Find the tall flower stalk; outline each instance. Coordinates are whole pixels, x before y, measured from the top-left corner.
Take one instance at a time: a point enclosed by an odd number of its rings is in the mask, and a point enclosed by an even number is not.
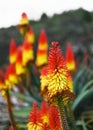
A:
[[[64,104],[61,98],[59,96],[58,98],[58,108],[60,113],[61,119],[61,124],[62,122],[61,126],[62,124],[62,130],[69,130],[69,128],[66,115],[65,112]]]
[[[9,90],[6,91],[6,96],[8,109],[10,120],[11,121],[11,125],[12,125],[14,130],[18,130],[16,125],[12,111],[12,109],[10,108],[12,108],[11,104],[11,100],[9,92]]]

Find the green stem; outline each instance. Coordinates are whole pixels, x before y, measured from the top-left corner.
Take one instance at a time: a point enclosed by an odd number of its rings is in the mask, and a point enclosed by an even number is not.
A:
[[[7,103],[8,105],[8,110],[11,123],[14,129],[15,130],[17,130],[17,128],[14,118],[11,107],[11,101],[9,91],[8,89],[6,92]]]
[[[75,130],[76,130],[76,128],[74,116],[72,111],[70,102],[68,102],[67,106],[67,110],[70,122],[71,122],[72,129]]]
[[[59,96],[58,99],[58,107],[61,118],[62,128],[62,130],[69,130],[69,129],[66,116],[63,102],[61,98]]]

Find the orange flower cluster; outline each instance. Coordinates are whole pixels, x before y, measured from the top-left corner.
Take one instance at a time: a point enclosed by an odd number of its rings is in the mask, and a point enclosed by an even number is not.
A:
[[[60,95],[63,100],[67,100],[65,102],[69,100],[70,98],[70,101],[73,97],[74,99],[73,86],[73,85],[70,73],[68,69],[67,68],[65,60],[63,56],[60,48],[57,42],[52,42],[52,46],[49,51],[48,64],[46,68],[42,69],[41,76],[41,93],[45,99],[49,101],[49,102],[53,102],[56,101],[57,97]]]
[[[44,101],[43,101],[41,105],[40,110],[38,109],[37,104],[38,103],[33,103],[33,107],[30,113],[29,119],[29,123],[27,124],[28,130],[62,130],[60,123],[60,118],[58,110],[55,106],[51,106],[49,107],[47,103]]]

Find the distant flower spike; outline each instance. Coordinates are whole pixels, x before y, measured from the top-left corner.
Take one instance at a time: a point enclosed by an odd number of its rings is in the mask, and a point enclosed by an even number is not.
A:
[[[20,32],[23,36],[24,39],[25,35],[29,28],[29,21],[26,13],[24,11],[22,14],[22,17],[19,23],[18,27]]]
[[[16,73],[15,66],[12,64],[11,64],[7,67],[6,71],[5,82],[8,87],[12,87],[13,85],[18,83],[18,81]]]
[[[23,45],[23,49],[22,58],[23,66],[25,66],[30,62],[34,60],[33,47],[31,44],[25,41]]]
[[[34,33],[32,27],[29,27],[29,29],[26,34],[25,39],[25,41],[31,44],[34,44],[35,38]]]
[[[40,33],[38,44],[38,48],[37,52],[36,63],[37,67],[41,67],[47,64],[48,60],[48,53],[47,55],[48,51],[48,42],[46,33],[44,29],[42,29]],[[41,59],[42,59],[42,60],[41,61]]]
[[[22,46],[19,46],[17,50],[17,56],[16,63],[15,68],[16,66],[16,71],[17,75],[20,75],[25,73],[25,68],[23,66],[22,57],[22,53],[23,49]]]
[[[20,21],[19,25],[24,25],[29,24],[29,21],[26,13],[24,11],[21,16],[22,16]]]
[[[72,47],[73,46],[69,43],[67,47],[66,54],[66,62],[67,66],[70,71],[75,71],[75,62],[74,55]]]
[[[15,41],[13,40],[15,39],[11,39],[10,44],[10,50],[9,54],[10,52],[9,56],[9,60],[11,64],[14,64],[16,61],[16,54],[17,50]]]

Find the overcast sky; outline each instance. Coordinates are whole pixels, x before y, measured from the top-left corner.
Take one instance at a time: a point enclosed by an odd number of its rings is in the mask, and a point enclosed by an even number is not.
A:
[[[28,16],[28,17],[30,20],[35,19],[35,20],[39,19],[42,13],[46,13],[48,16],[52,16],[55,13],[60,13],[64,11],[67,11],[73,9],[77,9],[81,7],[87,10],[92,11],[93,11],[93,0],[0,0],[0,28],[3,27],[8,27],[12,25],[16,25],[18,24],[21,17],[22,12],[26,12]]]

